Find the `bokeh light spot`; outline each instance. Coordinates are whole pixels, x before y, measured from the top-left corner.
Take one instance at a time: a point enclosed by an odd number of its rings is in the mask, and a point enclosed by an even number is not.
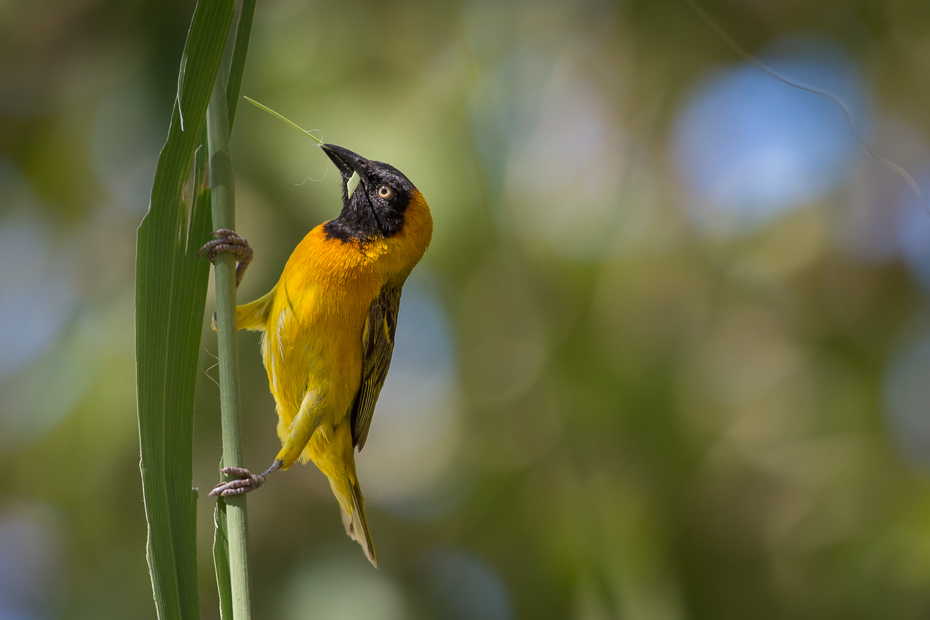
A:
[[[495,570],[483,560],[471,553],[455,549],[445,549],[428,552],[424,557],[422,567],[425,588],[435,608],[435,616],[450,620],[508,620],[513,617],[509,591]]]
[[[69,264],[58,260],[51,233],[43,222],[30,211],[17,211],[0,218],[0,272],[0,379],[8,376],[32,362],[55,341],[71,312],[75,302],[70,276]]]
[[[747,63],[706,77],[684,103],[673,140],[676,163],[692,199],[694,218],[699,227],[714,230],[751,230],[784,212],[824,196],[844,180],[850,160],[858,153],[856,140],[836,104],[820,96],[788,86]],[[863,108],[865,96],[863,82],[851,57],[843,50],[820,40],[805,42],[782,40],[781,45],[793,50],[787,54],[761,54],[761,60],[777,71],[797,81],[817,86],[842,97],[855,113]],[[858,118],[858,129],[862,131],[862,118]]]
[[[387,578],[384,572],[374,571],[367,562],[333,559],[315,563],[297,571],[291,578],[284,595],[284,609],[281,617],[295,620],[315,618],[324,618],[328,620],[406,620],[410,615],[401,590]]]
[[[44,505],[30,505],[17,503],[0,513],[0,620],[37,620],[54,617],[64,591],[64,563],[61,533]]]
[[[629,241],[641,235],[654,210],[647,171],[637,165],[637,175],[630,174],[630,167],[644,162],[634,160],[635,150],[622,135],[613,120],[607,103],[592,83],[571,72],[562,71],[554,77],[543,99],[538,121],[530,138],[516,143],[512,149],[508,169],[505,199],[513,219],[514,230],[530,244],[542,246],[554,253],[577,259],[601,258],[614,250],[619,241]]]

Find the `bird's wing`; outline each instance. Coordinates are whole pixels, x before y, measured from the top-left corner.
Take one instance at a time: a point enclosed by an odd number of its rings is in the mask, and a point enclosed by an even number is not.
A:
[[[401,290],[392,286],[385,286],[371,304],[362,335],[363,359],[361,382],[352,407],[352,422],[353,444],[360,450],[364,447],[373,415],[374,408],[388,372],[392,355]]]

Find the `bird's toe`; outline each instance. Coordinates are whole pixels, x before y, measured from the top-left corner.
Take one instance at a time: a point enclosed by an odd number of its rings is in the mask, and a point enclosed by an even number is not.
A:
[[[211,234],[218,237],[203,245],[198,252],[198,257],[205,257],[212,262],[214,262],[216,255],[221,252],[226,252],[234,254],[240,261],[250,259],[253,252],[246,239],[240,236],[233,231],[228,229],[220,229],[211,233]]]

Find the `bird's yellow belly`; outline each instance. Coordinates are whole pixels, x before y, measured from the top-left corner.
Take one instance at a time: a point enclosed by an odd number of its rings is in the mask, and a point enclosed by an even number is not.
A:
[[[291,428],[307,395],[312,394],[318,400],[313,413],[317,430],[310,444],[323,443],[314,450],[304,450],[301,460],[307,461],[312,452],[322,453],[335,434],[335,430],[347,418],[361,379],[362,363],[362,332],[371,301],[382,284],[373,274],[357,274],[329,285],[304,282],[297,297],[293,294],[295,287],[289,287],[291,294],[279,294],[269,315],[263,342],[263,355],[271,390],[276,402],[279,417],[278,434],[283,443],[291,434]],[[329,469],[317,458],[312,458],[322,470]]]

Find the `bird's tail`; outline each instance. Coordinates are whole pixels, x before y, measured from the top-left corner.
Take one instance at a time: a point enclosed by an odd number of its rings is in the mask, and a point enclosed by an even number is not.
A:
[[[342,514],[342,518],[347,534],[361,545],[367,557],[373,566],[377,567],[377,558],[365,513],[362,493],[355,472],[346,471],[347,476],[342,479],[329,478],[332,488],[340,504]]]

